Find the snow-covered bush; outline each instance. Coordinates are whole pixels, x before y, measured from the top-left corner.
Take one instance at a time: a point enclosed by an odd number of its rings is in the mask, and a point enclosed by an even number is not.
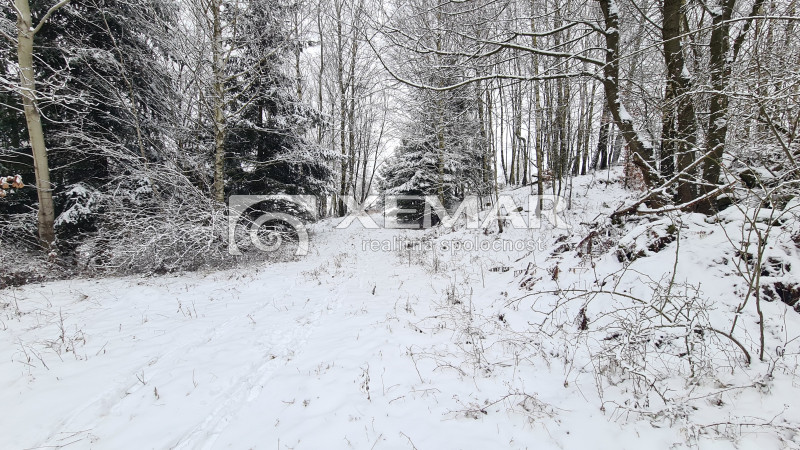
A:
[[[39,249],[36,224],[36,212],[32,210],[25,213],[0,214],[0,254],[11,255],[14,264],[6,264],[0,271],[0,290],[10,286],[22,285],[31,282],[52,278],[54,266],[48,261],[46,256]]]
[[[165,169],[160,172],[152,171],[115,179],[103,194],[83,195],[87,191],[79,191],[73,206],[62,214],[64,224],[82,220],[102,209],[102,214],[94,215],[94,230],[81,237],[75,251],[76,261],[80,267],[91,272],[122,273],[161,273],[179,270],[192,270],[217,264],[229,258],[224,242],[227,224],[223,207],[214,203],[208,196],[179,174]],[[159,186],[169,186],[169,190],[160,191]]]
[[[41,253],[37,233],[37,224],[36,210],[12,203],[10,209],[4,209],[0,215],[0,254],[8,256],[13,263],[6,264],[0,271],[0,289],[13,286],[21,285],[50,278],[56,267],[48,259],[48,255]],[[16,198],[12,194],[25,187],[21,175],[0,177],[0,196],[5,206],[9,206],[9,199]]]
[[[76,183],[65,191],[57,196],[62,211],[55,220],[55,226],[61,235],[70,234],[74,234],[79,231],[93,229],[94,222],[97,215],[100,211],[100,206],[102,202],[102,194],[94,188],[83,183]]]

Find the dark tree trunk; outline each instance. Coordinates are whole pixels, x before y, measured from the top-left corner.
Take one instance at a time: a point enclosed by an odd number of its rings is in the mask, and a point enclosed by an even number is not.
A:
[[[619,90],[619,46],[620,42],[618,8],[615,0],[599,0],[600,6],[604,16],[606,33],[606,62],[603,81],[606,97],[606,103],[619,130],[624,138],[631,156],[632,162],[641,172],[646,187],[650,188],[655,187],[659,180],[659,176],[654,167],[653,148],[639,137],[632,119],[621,102]]]
[[[710,8],[713,25],[710,42],[710,75],[712,94],[711,93],[707,133],[706,134],[706,149],[707,155],[703,163],[702,171],[704,184],[701,190],[703,195],[715,190],[720,181],[722,162],[727,134],[727,122],[728,96],[725,91],[727,87],[730,74],[730,66],[726,61],[730,45],[729,33],[731,17],[735,0],[721,0],[717,7]],[[714,198],[709,198],[698,203],[698,211],[708,214],[715,212]]]
[[[603,170],[607,169],[608,155],[609,137],[611,125],[611,121],[610,112],[607,106],[605,106],[603,112],[598,138],[597,148],[592,163],[592,169],[594,170],[598,169]]]
[[[678,172],[683,172],[695,160],[694,149],[696,142],[696,130],[694,106],[689,95],[690,83],[685,71],[685,65],[681,37],[681,24],[683,20],[682,2],[678,0],[665,0],[663,8],[663,20],[662,35],[664,43],[664,54],[668,77],[665,95],[665,108],[662,125],[661,164],[661,176],[668,179],[674,175],[676,158]],[[686,204],[696,197],[689,173],[679,178],[677,193],[677,202]]]

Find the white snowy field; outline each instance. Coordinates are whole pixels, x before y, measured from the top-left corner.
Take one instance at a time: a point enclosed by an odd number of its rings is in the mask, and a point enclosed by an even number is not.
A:
[[[736,314],[747,287],[735,268],[747,266],[734,247],[743,222],[732,209],[713,224],[698,215],[668,215],[654,222],[629,223],[619,235],[609,227],[590,227],[600,213],[610,213],[630,195],[616,182],[586,176],[576,180],[573,209],[564,215],[572,229],[506,230],[502,235],[462,229],[453,231],[365,230],[357,224],[339,231],[330,220],[314,225],[310,254],[294,261],[209,273],[63,281],[5,289],[0,294],[0,448],[127,448],[408,449],[583,448],[621,449],[658,448],[800,448],[800,380],[797,376],[800,347],[800,315],[780,301],[760,302],[764,318],[765,361],[759,361],[760,334],[755,299]],[[781,258],[780,272],[767,275],[789,281],[798,279],[798,248],[780,234],[766,254]],[[488,251],[455,249],[465,242],[534,242],[542,240],[529,250]],[[399,237],[435,244],[432,248],[369,249],[371,242],[391,242]],[[593,250],[584,248],[592,228],[598,232]],[[615,249],[635,255],[629,264]],[[514,192],[521,203],[529,191]]]

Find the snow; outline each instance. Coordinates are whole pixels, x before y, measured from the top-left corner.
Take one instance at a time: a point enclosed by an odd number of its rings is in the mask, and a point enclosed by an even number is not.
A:
[[[633,122],[632,116],[629,114],[627,110],[623,104],[619,104],[619,112],[620,120],[624,122]]]
[[[624,104],[618,103],[620,120],[623,122],[628,122],[635,126],[635,124],[632,117],[625,107]],[[648,149],[652,149],[652,144],[642,134],[639,130],[635,130],[637,136],[642,145]]]
[[[93,214],[100,201],[101,194],[97,191],[80,183],[72,186],[63,193],[64,198],[69,199],[69,206],[55,219],[55,226],[62,226],[66,224],[75,224]]]
[[[617,4],[616,0],[609,0],[608,3],[609,15],[612,16],[618,16],[619,14],[618,4]]]
[[[579,255],[575,250],[600,212],[608,214],[633,195],[622,188],[616,168],[610,180],[589,176],[576,179],[572,211],[562,213],[571,229],[508,229],[502,234],[456,227],[427,230],[336,228],[339,218],[312,225],[310,254],[296,260],[256,267],[158,277],[83,279],[30,285],[0,291],[0,404],[7,413],[0,423],[0,448],[279,448],[420,448],[799,448],[800,392],[795,372],[800,354],[800,316],[782,302],[762,302],[767,322],[768,362],[757,362],[757,316],[750,306],[741,313],[735,334],[755,359],[749,367],[732,343],[665,328],[647,328],[642,309],[623,297],[599,294],[591,299],[567,300],[549,292],[558,288],[625,293],[643,299],[657,299],[652,288],[671,274],[676,254],[680,261],[674,289],[709,307],[692,320],[728,331],[743,285],[734,268],[733,250],[726,232],[734,238],[745,219],[733,209],[720,216],[719,224],[708,224],[701,215],[675,215],[628,224],[620,233],[608,236],[610,251]],[[400,239],[412,241],[544,240],[544,248],[489,252],[440,245],[371,252],[363,241]],[[782,255],[792,264],[783,279],[797,279],[800,258],[785,236],[774,243],[771,255]],[[653,234],[662,235],[677,223],[681,240],[669,242],[659,251],[652,249]],[[693,366],[677,353],[685,340],[698,348]],[[615,247],[642,254],[629,265],[617,260]],[[510,192],[520,205],[526,205],[529,187]],[[581,306],[588,318],[588,331],[578,331]],[[650,332],[661,333],[643,346],[634,341]],[[636,369],[658,389],[636,382]],[[640,334],[625,334],[627,325],[640,327]],[[637,359],[636,349],[646,350],[645,360]],[[632,339],[621,343],[615,332]],[[565,242],[571,250],[555,252]],[[612,230],[599,223],[594,230]]]

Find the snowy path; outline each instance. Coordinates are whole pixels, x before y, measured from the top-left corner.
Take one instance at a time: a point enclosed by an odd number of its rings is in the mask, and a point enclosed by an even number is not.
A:
[[[299,351],[327,310],[335,306],[337,293],[303,288],[301,280],[291,275],[288,267],[277,267],[271,275],[248,280],[219,280],[220,275],[198,280],[160,280],[166,292],[133,280],[107,282],[97,285],[93,282],[58,283],[39,289],[37,294],[49,303],[31,310],[30,314],[44,316],[40,327],[23,331],[11,338],[19,343],[5,361],[25,359],[25,351],[42,353],[42,362],[35,356],[31,363],[47,364],[50,370],[31,369],[20,379],[18,367],[8,366],[3,372],[4,396],[17,396],[19,400],[3,398],[3,404],[18,404],[21,399],[29,399],[43,379],[60,381],[50,386],[59,391],[47,402],[41,402],[36,425],[48,431],[44,440],[11,442],[13,447],[62,445],[79,439],[102,439],[104,447],[126,446],[141,439],[156,447],[171,446],[177,434],[184,436],[177,440],[194,448],[196,443],[211,441],[226,422],[231,412],[255,397],[277,367],[292,359]],[[42,349],[68,344],[76,340],[77,356],[62,351],[63,365],[54,353]],[[4,421],[11,431],[31,429],[31,416],[17,415],[18,423]],[[41,336],[41,328],[50,329],[52,342],[30,342],[25,331]],[[23,321],[27,316],[26,299],[20,299]],[[60,318],[64,319],[65,339],[61,339]],[[13,431],[3,436],[25,437]],[[149,434],[160,429],[164,436]],[[60,317],[52,315],[52,311],[60,311]],[[70,398],[73,392],[80,397]]]
[[[0,403],[18,410],[0,422],[1,448],[32,448],[66,446],[81,448],[203,448],[250,445],[304,444],[319,435],[319,426],[332,426],[341,407],[350,403],[354,393],[370,404],[369,391],[383,375],[368,367],[387,345],[396,350],[388,365],[408,365],[401,345],[390,342],[384,323],[402,295],[418,297],[426,275],[417,267],[404,267],[392,253],[362,252],[358,230],[320,230],[311,254],[300,261],[267,266],[256,273],[234,271],[202,276],[145,279],[81,280],[53,283],[14,290],[4,313]],[[342,434],[341,446],[364,439]],[[399,231],[381,230],[374,238],[394,236]],[[351,414],[344,418],[348,423],[366,419]],[[374,442],[381,437],[367,431],[366,436]]]

